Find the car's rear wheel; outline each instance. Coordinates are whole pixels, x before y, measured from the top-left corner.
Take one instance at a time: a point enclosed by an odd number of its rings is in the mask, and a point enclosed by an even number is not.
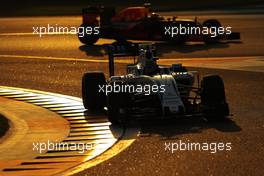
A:
[[[107,103],[108,115],[108,119],[112,124],[117,125],[118,125],[125,122],[125,109],[124,109],[126,101],[125,97],[125,93],[119,93],[113,92],[109,94],[107,98]]]
[[[86,45],[92,45],[96,43],[99,39],[100,38],[99,34],[93,34],[95,33],[87,34],[86,32],[86,28],[89,27],[93,28],[96,27],[92,25],[90,26],[83,24],[80,26],[80,30],[78,32],[78,34],[77,34],[80,41],[82,43]]]
[[[226,101],[225,91],[224,87],[224,83],[221,77],[217,75],[208,75],[210,76],[205,76],[201,82],[201,98],[202,110],[205,117],[209,120],[214,120],[225,119],[225,117],[229,115],[229,107]]]
[[[173,35],[173,36],[169,34],[165,33],[167,32],[162,32],[162,39],[163,41],[167,41],[168,43],[181,45],[185,44],[189,37],[188,34],[184,34],[178,33]],[[175,26],[173,27],[180,29],[180,25],[182,24],[176,23],[172,23],[171,26]]]
[[[214,19],[210,19],[203,22],[203,27],[207,27],[209,31],[210,31],[214,32],[206,35],[203,35],[203,39],[205,43],[210,43],[208,44],[212,43],[211,44],[219,42],[220,38],[219,34],[218,33],[218,28],[222,26],[220,22],[218,20]],[[211,29],[215,29],[215,31],[212,31],[213,30]],[[214,34],[212,33],[216,33]]]
[[[92,112],[99,112],[103,110],[103,109],[106,105],[106,97],[105,92],[101,91],[99,86],[101,86],[101,87],[106,84],[106,82],[104,74],[101,72],[88,72],[83,75],[82,82],[82,94],[83,104],[85,108]]]

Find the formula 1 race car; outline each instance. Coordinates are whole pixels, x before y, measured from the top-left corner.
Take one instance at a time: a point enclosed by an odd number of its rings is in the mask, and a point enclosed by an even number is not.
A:
[[[176,17],[167,18],[152,12],[150,5],[139,6],[141,7],[129,7],[117,13],[114,8],[102,7],[90,7],[83,9],[82,14],[83,18],[83,22],[78,31],[79,40],[84,44],[91,45],[97,42],[98,38],[105,38],[114,39],[120,42],[128,40],[142,40],[161,41],[165,41],[180,44],[184,43],[187,41],[203,41],[207,43],[215,43],[222,40],[240,40],[240,33],[233,32],[231,27],[223,27],[219,21],[215,19],[210,19],[200,23],[197,19],[183,19]]]
[[[109,50],[109,78],[107,81],[103,72],[89,72],[84,74],[82,80],[82,95],[84,107],[92,112],[102,111],[107,109],[108,119],[113,124],[117,124],[125,122],[129,119],[138,118],[160,118],[184,116],[201,115],[209,120],[221,120],[229,115],[229,107],[226,101],[224,85],[223,81],[219,75],[213,75],[205,76],[200,82],[199,73],[192,71],[188,71],[185,67],[180,64],[174,64],[170,66],[161,66],[157,64],[157,60],[155,48],[150,44],[133,45],[133,49],[128,49],[122,46],[116,46],[110,45]],[[134,56],[134,64],[127,64],[127,74],[120,76],[114,76],[114,57]],[[198,85],[194,88],[195,77],[197,77]]]

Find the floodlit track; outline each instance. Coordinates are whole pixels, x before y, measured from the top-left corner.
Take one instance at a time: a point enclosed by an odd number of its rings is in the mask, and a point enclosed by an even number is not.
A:
[[[201,76],[208,74],[218,74],[222,76],[225,82],[227,98],[233,115],[230,122],[224,123],[209,124],[201,119],[184,119],[173,123],[165,121],[157,124],[144,124],[141,128],[141,133],[130,147],[120,153],[118,144],[125,143],[129,140],[133,141],[136,138],[123,136],[108,150],[87,162],[82,161],[86,158],[82,156],[74,157],[63,157],[55,159],[31,159],[20,161],[5,160],[4,156],[0,154],[0,168],[12,169],[0,173],[0,175],[49,175],[58,173],[54,175],[67,175],[77,173],[76,176],[93,175],[99,176],[112,175],[169,175],[214,175],[250,175],[263,175],[263,169],[260,164],[263,160],[264,129],[263,114],[264,88],[263,59],[263,37],[264,31],[263,14],[231,14],[227,11],[219,15],[211,13],[202,14],[199,10],[199,14],[191,13],[182,14],[178,12],[164,13],[164,15],[180,16],[185,14],[192,19],[198,15],[198,20],[217,19],[225,26],[231,26],[234,31],[241,32],[241,42],[226,42],[209,45],[197,42],[187,42],[184,46],[173,45],[165,43],[158,43],[159,64],[166,65],[181,63],[185,66],[194,67],[201,67],[193,69],[199,71]],[[81,22],[81,16],[70,17],[64,16],[49,17],[34,17],[4,18],[0,19],[0,36],[1,40],[0,55],[1,85],[21,87],[59,93],[77,97],[81,97],[81,82],[83,74],[89,71],[99,70],[108,73],[108,68],[105,44],[113,44],[114,40],[101,39],[93,46],[86,46],[81,44],[75,35],[49,35],[41,37],[32,34],[32,26],[40,26],[53,25],[78,27]],[[187,142],[232,142],[232,151],[213,154],[208,152],[180,151],[173,154],[164,150],[164,143],[169,142],[175,143],[180,141]],[[132,58],[116,60],[116,75],[125,74],[127,60],[132,62]],[[68,163],[72,169],[61,172],[58,168],[63,167],[68,168]],[[25,103],[45,110],[51,113],[56,113],[40,106]],[[73,116],[72,121],[78,122],[78,116]],[[109,153],[113,157],[105,162]],[[25,168],[32,169],[34,166],[37,170],[23,170]],[[74,165],[82,162],[78,167]],[[21,170],[11,171],[15,168]],[[26,101],[16,101],[22,103]]]

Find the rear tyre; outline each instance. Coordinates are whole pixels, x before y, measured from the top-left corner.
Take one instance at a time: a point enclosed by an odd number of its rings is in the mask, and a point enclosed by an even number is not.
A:
[[[107,106],[108,112],[108,120],[114,125],[119,125],[125,122],[125,110],[124,108],[126,100],[125,99],[125,94],[123,93],[115,93],[113,92],[109,94],[107,98],[107,102],[108,108]]]
[[[218,43],[220,39],[220,35],[219,37],[217,30],[218,32],[218,28],[222,26],[220,22],[218,20],[214,19],[210,19],[205,21],[204,20],[203,27],[207,27],[210,32],[213,28],[215,28],[215,31],[213,31],[217,34],[216,35],[215,37],[214,34],[210,34],[210,33],[208,35],[204,35],[203,38],[205,43],[211,44]]]
[[[172,37],[171,35],[166,35],[168,34],[164,33],[162,35],[162,40],[172,44],[183,45],[185,44],[189,37],[187,34],[176,34],[176,35]],[[180,28],[180,24],[176,23],[175,25],[174,23],[172,24],[174,27],[178,27],[178,29]]]
[[[210,75],[205,77],[204,77],[202,81],[201,82],[201,98],[202,110],[205,117],[209,120],[221,120],[225,119],[225,117],[229,115],[229,107],[226,101],[225,91],[224,87],[224,83],[221,77],[217,75]]]
[[[106,96],[104,92],[100,91],[99,85],[101,86],[106,84],[106,82],[104,74],[100,72],[90,72],[84,74],[82,80],[82,94],[83,104],[85,108],[92,112],[99,112],[103,111],[103,110],[106,105]]]
[[[80,30],[78,32],[78,37],[81,43],[85,44],[86,45],[92,45],[96,43],[99,39],[100,38],[99,34],[93,34],[95,33],[89,34],[88,34],[84,31],[86,31],[86,27],[90,27],[94,28],[94,26],[90,26],[83,24],[80,26]]]

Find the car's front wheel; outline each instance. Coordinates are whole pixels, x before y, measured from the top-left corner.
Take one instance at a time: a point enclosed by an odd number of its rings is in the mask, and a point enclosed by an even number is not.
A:
[[[208,75],[210,76],[205,76],[201,82],[201,99],[202,111],[205,117],[209,120],[216,120],[223,119],[227,116],[229,115],[229,107],[226,101],[225,91],[224,87],[224,83],[221,77],[217,75]]]

